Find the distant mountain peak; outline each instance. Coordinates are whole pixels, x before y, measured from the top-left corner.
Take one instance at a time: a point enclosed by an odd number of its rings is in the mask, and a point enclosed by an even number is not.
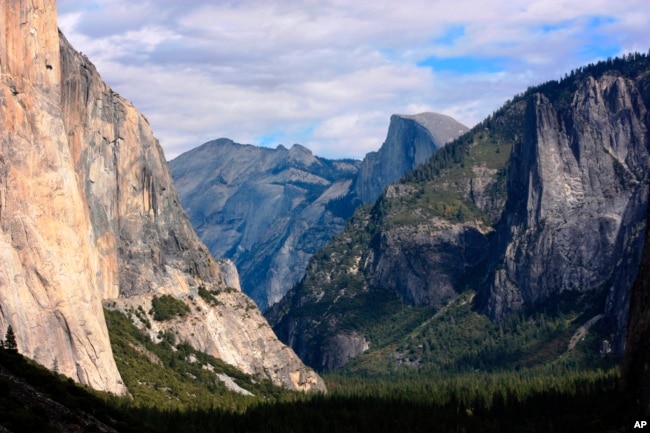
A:
[[[294,144],[289,151],[289,160],[303,165],[307,167],[317,162],[317,160],[309,149],[299,144]]]
[[[465,126],[448,116],[436,113],[425,112],[413,115],[392,115],[390,121],[386,140],[378,151],[367,154],[362,163],[360,171],[355,184],[355,193],[364,203],[369,203],[375,200],[382,192],[385,186],[396,181],[408,172],[429,159],[433,153],[445,144],[468,130]]]
[[[216,257],[225,256],[235,261],[242,277],[243,290],[263,308],[277,302],[303,275],[309,258],[335,234],[342,230],[348,218],[360,203],[373,201],[388,183],[397,179],[431,156],[453,134],[458,135],[467,128],[447,116],[431,113],[423,113],[412,116],[398,115],[391,118],[388,140],[379,151],[368,154],[363,162],[354,160],[331,160],[315,156],[307,147],[295,143],[289,150],[281,143],[274,149],[238,144],[228,140],[229,145],[215,150],[209,157],[203,157],[192,150],[171,161],[170,166],[180,198],[200,236]],[[444,131],[435,131],[440,126]]]
[[[306,363],[323,370],[340,367],[360,355],[348,368],[366,372],[408,369],[464,371],[512,368],[558,360],[577,347],[572,336],[582,335],[579,349],[592,358],[622,355],[629,309],[632,313],[630,349],[627,371],[635,381],[648,365],[647,284],[638,283],[636,305],[630,302],[630,294],[641,260],[648,218],[650,158],[650,56],[634,55],[581,68],[561,81],[551,81],[519,94],[489,117],[388,188],[372,208],[364,207],[355,212],[344,232],[315,254],[302,281],[266,313],[280,338],[291,345]],[[378,154],[392,155],[387,161],[411,157],[395,145],[397,136],[413,141],[427,138],[421,123],[433,119],[429,116],[393,116],[387,140]],[[515,347],[513,339],[503,338],[507,322],[522,324],[521,331],[545,335],[536,345]],[[502,329],[498,338],[476,338],[475,319]],[[462,304],[471,317],[433,321],[430,311],[440,318]],[[563,333],[540,331],[545,320],[571,324]],[[450,328],[470,330],[467,341],[449,337]],[[383,175],[380,155],[373,155],[374,170]],[[421,308],[432,309],[415,322]],[[452,346],[468,346],[451,356]],[[649,401],[649,391],[640,389],[641,397]],[[563,348],[553,354],[547,349],[552,346]]]
[[[443,144],[449,142],[468,130],[468,128],[451,117],[443,114],[432,112],[424,112],[411,115],[397,114],[395,116],[405,119],[412,119],[427,129],[434,139],[434,140]]]

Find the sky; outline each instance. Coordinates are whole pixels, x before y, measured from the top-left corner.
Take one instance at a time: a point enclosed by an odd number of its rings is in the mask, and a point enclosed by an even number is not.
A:
[[[73,46],[91,59],[107,84],[146,115],[169,160],[210,140],[226,137],[240,143],[272,147],[302,144],[319,156],[330,158],[362,158],[366,153],[378,149],[385,140],[391,114],[444,113],[471,128],[515,95],[532,85],[559,78],[578,66],[635,51],[646,52],[650,49],[650,6],[646,0],[400,0],[374,0],[370,3],[348,0],[243,0],[221,1],[195,0],[57,0],[59,26]]]

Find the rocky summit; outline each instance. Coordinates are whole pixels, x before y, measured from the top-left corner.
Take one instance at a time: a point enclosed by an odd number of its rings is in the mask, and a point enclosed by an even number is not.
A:
[[[310,369],[306,368],[291,350],[279,342],[249,298],[239,291],[239,276],[233,264],[226,260],[215,261],[193,231],[177,197],[161,147],[153,135],[146,117],[104,83],[89,59],[74,50],[57,28],[54,0],[37,0],[30,2],[3,2],[0,6],[0,22],[4,31],[0,36],[0,209],[0,332],[11,326],[15,333],[19,352],[92,388],[119,393],[126,392],[112,354],[102,307],[143,312],[135,322],[143,329],[150,318],[153,298],[164,294],[193,307],[190,320],[153,321],[152,339],[156,331],[172,332],[182,340],[247,372],[291,389],[324,390],[323,381]],[[198,296],[199,288],[224,298],[217,304]]]
[[[253,298],[262,309],[279,301],[289,289],[303,277],[308,262],[313,254],[344,228],[347,220],[360,204],[373,202],[386,186],[428,159],[442,145],[466,131],[466,127],[447,116],[434,113],[423,113],[416,115],[393,115],[391,119],[386,140],[379,150],[368,154],[363,160],[330,160],[313,155],[309,149],[297,144],[288,149],[281,145],[274,149],[238,144],[226,138],[206,143],[170,161],[170,168],[180,198],[196,231],[215,257],[226,257],[234,261],[241,274],[243,291]]]
[[[378,151],[369,153],[364,157],[354,185],[354,193],[363,203],[372,203],[380,196],[386,186],[398,180],[404,175],[419,165],[425,163],[437,149],[466,132],[468,128],[449,116],[429,112],[412,115],[395,115],[391,117],[386,139]]]

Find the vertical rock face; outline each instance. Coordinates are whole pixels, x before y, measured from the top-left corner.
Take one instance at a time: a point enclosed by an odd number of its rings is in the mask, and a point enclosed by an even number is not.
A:
[[[474,223],[452,224],[441,219],[432,219],[429,224],[422,224],[415,227],[397,227],[383,231],[373,249],[369,251],[366,270],[371,285],[394,290],[408,305],[426,305],[443,307],[456,298],[465,286],[464,282],[468,279],[468,274],[489,256],[489,242],[482,226]]]
[[[104,83],[92,64],[84,56],[74,51],[62,35],[61,43],[62,94],[61,101],[64,122],[76,174],[88,204],[93,235],[101,257],[102,292],[105,299],[134,296],[164,289],[178,295],[187,292],[192,285],[222,281],[218,266],[193,232],[178,201],[162,150],[154,136],[145,117]]]
[[[102,309],[102,298],[115,308],[138,308],[150,311],[152,297],[165,293],[189,303],[197,295],[199,286],[228,296],[230,307],[205,305],[188,321],[177,321],[163,326],[199,349],[225,360],[245,371],[293,389],[324,390],[322,380],[274,337],[270,328],[246,296],[238,291],[239,279],[233,263],[213,261],[206,247],[199,241],[179,203],[161,149],[146,120],[135,108],[105,85],[89,60],[73,50],[57,29],[54,1],[2,2],[0,20],[5,32],[0,35],[0,63],[2,70],[0,92],[0,127],[3,133],[0,144],[0,251],[0,332],[10,324],[17,333],[19,350],[48,367],[56,364],[60,372],[96,388],[119,393],[125,392],[113,359]],[[236,307],[244,306],[244,315]]]
[[[468,128],[450,117],[435,113],[422,113],[415,115],[392,115],[386,140],[379,151],[367,154],[363,161],[355,183],[355,193],[364,203],[370,203],[377,199],[387,185],[396,181],[408,172],[429,159],[433,153],[445,144],[466,132]]]
[[[616,331],[614,349],[622,352],[629,292],[636,275],[642,247],[646,216],[650,162],[647,107],[650,99],[647,77],[636,80],[616,75],[605,75],[598,79],[590,77],[583,81],[574,94],[569,109],[561,109],[542,94],[532,95],[526,114],[524,139],[513,148],[509,172],[508,195],[501,236],[504,255],[491,284],[488,310],[492,316],[497,317],[523,304],[529,305],[568,293],[608,294],[606,313]]]
[[[500,154],[488,139],[464,136],[467,140],[481,142],[480,150],[471,152],[475,166],[467,166],[460,175],[449,175],[438,185],[420,185],[407,182],[394,183],[388,186],[372,208],[359,208],[344,231],[327,244],[310,262],[304,279],[278,303],[265,312],[280,339],[291,346],[305,362],[319,370],[329,370],[337,368],[377,344],[371,338],[368,329],[376,324],[375,320],[391,322],[390,314],[406,305],[425,305],[440,308],[456,298],[480,272],[476,271],[490,255],[488,233],[492,231],[490,226],[481,220],[497,220],[506,201],[497,165],[507,162],[507,146]],[[431,112],[412,117],[393,116],[387,141],[374,158],[379,161],[400,143],[405,150],[421,140],[433,144],[432,131],[425,130],[423,124],[438,125],[436,120],[450,120]],[[433,161],[448,160],[452,154],[446,147],[429,157]],[[507,110],[508,123],[519,116],[521,109],[519,104]],[[439,206],[435,204],[439,196],[447,202]],[[451,120],[455,132],[464,130]],[[458,194],[459,199],[449,200],[453,194]]]
[[[630,295],[629,318],[626,341],[624,361],[622,371],[622,379],[624,388],[631,393],[642,407],[646,414],[650,413],[650,286],[650,230],[646,227],[645,244],[637,278],[634,284]],[[650,224],[650,213],[646,222]]]
[[[0,81],[0,238],[0,329],[2,333],[10,324],[16,332],[18,347],[22,353],[49,367],[56,364],[60,372],[95,388],[121,393],[124,389],[113,359],[101,303],[102,297],[101,256],[96,248],[87,204],[74,170],[74,158],[69,146],[61,103],[61,68],[55,6],[53,0],[27,2],[3,2],[0,6],[0,66],[2,74]]]

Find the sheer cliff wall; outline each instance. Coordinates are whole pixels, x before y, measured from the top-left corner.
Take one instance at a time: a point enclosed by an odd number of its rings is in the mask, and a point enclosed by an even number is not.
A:
[[[0,95],[0,214],[2,267],[0,271],[0,332],[10,324],[17,333],[19,351],[48,367],[56,364],[61,373],[99,389],[120,393],[125,391],[114,362],[101,304],[123,310],[140,307],[150,312],[152,297],[167,294],[194,306],[188,319],[153,324],[152,337],[161,330],[174,332],[178,338],[247,372],[291,389],[324,390],[323,380],[301,363],[294,353],[280,342],[250,300],[239,289],[238,273],[230,261],[215,261],[193,231],[176,195],[162,150],[145,117],[105,84],[89,60],[75,51],[57,29],[55,2],[46,0],[30,2],[3,2],[0,20],[5,31],[0,37],[0,61],[2,72]],[[196,296],[201,286],[226,298],[219,306],[212,306]]]

